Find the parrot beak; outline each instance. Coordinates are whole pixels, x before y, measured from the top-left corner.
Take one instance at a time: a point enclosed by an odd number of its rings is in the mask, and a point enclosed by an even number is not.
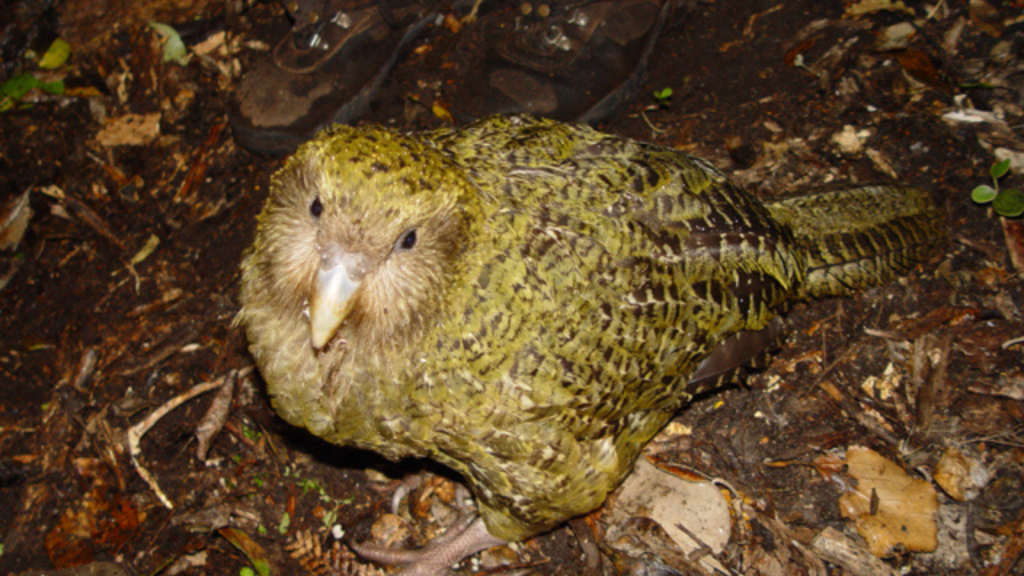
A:
[[[335,247],[327,247],[322,252],[321,263],[313,289],[308,310],[312,343],[315,349],[319,350],[331,339],[344,320],[348,310],[348,302],[360,285],[362,279],[366,272],[367,264],[366,258],[360,254],[347,253]]]

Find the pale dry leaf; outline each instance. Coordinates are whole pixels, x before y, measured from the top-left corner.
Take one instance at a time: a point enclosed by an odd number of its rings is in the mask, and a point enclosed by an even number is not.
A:
[[[158,112],[149,114],[129,114],[116,118],[108,118],[104,126],[95,137],[99,144],[105,147],[128,146],[147,145],[156,140],[160,135],[160,122],[161,116]]]
[[[150,235],[143,247],[135,254],[127,264],[127,268],[135,280],[135,289],[137,293],[140,289],[141,279],[139,275],[135,269],[135,265],[140,263],[150,256],[160,244],[160,240],[158,236],[154,235]]]
[[[887,565],[880,559],[869,553],[862,542],[854,539],[831,527],[827,527],[816,535],[811,542],[811,546],[825,561],[843,568],[848,573],[875,576],[897,576],[898,572]]]
[[[871,130],[857,130],[853,125],[845,125],[842,131],[834,133],[831,138],[843,154],[852,155],[860,153],[866,141],[871,135]]]
[[[883,0],[863,0],[847,7],[845,11],[845,16],[850,17],[856,17],[882,11],[903,12],[913,16],[915,11],[911,8],[907,7],[905,3],[901,1]]]
[[[731,517],[728,503],[718,487],[707,481],[691,481],[662,470],[644,458],[640,458],[631,474],[625,480],[607,519],[612,523],[619,523],[635,516],[650,518],[659,524],[685,554],[706,547],[715,553],[721,552],[729,542],[731,535]],[[705,566],[712,570],[722,568],[716,565]],[[707,561],[717,564],[712,557],[706,557]]]
[[[30,204],[30,188],[5,206],[0,214],[0,250],[16,249],[23,237],[33,214]]]
[[[167,576],[176,576],[182,573],[187,573],[193,570],[198,571],[207,566],[208,558],[208,550],[203,550],[197,553],[180,556],[165,569],[163,573]]]
[[[862,447],[852,447],[847,450],[848,475],[857,480],[856,488],[843,494],[839,502],[842,515],[855,521],[858,532],[867,543],[872,553],[881,558],[890,555],[899,547],[907,551],[933,551],[937,544],[937,529],[935,516],[938,506],[936,491],[928,481],[912,478],[899,466],[870,449]]]
[[[906,49],[909,46],[911,38],[916,35],[917,31],[916,27],[910,22],[903,22],[889,26],[882,30],[874,41],[873,49],[878,52],[883,52]]]
[[[946,449],[935,468],[934,475],[935,482],[951,497],[959,501],[975,499],[992,478],[991,470],[978,458],[971,454],[952,446]]]
[[[130,259],[129,264],[133,266],[140,263],[150,256],[160,244],[160,240],[158,236],[151,234],[141,249]]]

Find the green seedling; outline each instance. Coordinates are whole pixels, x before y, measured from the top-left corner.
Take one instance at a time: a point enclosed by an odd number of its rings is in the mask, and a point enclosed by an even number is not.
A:
[[[58,95],[64,93],[64,85],[62,81],[44,82],[39,80],[32,74],[25,73],[14,76],[0,85],[0,112],[6,111],[13,107],[24,96],[31,90],[37,88],[44,92]]]
[[[243,423],[242,426],[242,432],[245,437],[250,440],[256,442],[260,439],[262,435],[261,431],[253,428]]]
[[[671,98],[673,91],[670,87],[666,87],[662,89],[654,91],[653,94],[654,97],[659,106],[666,106]]]
[[[172,27],[162,23],[150,21],[149,26],[158,34],[163,38],[163,62],[173,61],[181,66],[186,66],[190,59],[186,46],[177,31]]]
[[[659,90],[655,90],[652,94],[657,103],[648,105],[641,109],[640,114],[647,125],[656,133],[664,133],[665,131],[651,122],[647,115],[647,111],[654,111],[667,108],[673,92],[672,88],[665,87]]]
[[[1012,188],[1000,189],[998,180],[1009,171],[1010,160],[1006,159],[991,166],[989,171],[992,181],[992,185],[982,184],[973,189],[971,193],[972,200],[979,204],[991,203],[993,209],[998,215],[1008,218],[1015,218],[1024,214],[1024,192],[1018,189]]]
[[[62,80],[46,81],[41,80],[31,73],[26,72],[16,75],[0,84],[0,112],[4,112],[14,107],[29,92],[34,89],[51,94],[59,95],[64,93],[65,88]],[[71,53],[71,45],[59,38],[53,42],[45,53],[36,64],[43,70],[53,70],[60,67],[66,63]]]
[[[38,62],[38,66],[43,69],[48,70],[56,69],[66,63],[71,54],[71,45],[66,41],[58,37],[52,42],[50,46]]]

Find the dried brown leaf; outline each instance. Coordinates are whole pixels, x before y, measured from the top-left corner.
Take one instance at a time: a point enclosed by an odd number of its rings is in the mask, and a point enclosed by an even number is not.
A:
[[[897,54],[897,58],[905,72],[915,80],[928,86],[946,93],[952,93],[952,86],[942,78],[929,57],[922,52],[915,50],[906,50]]]
[[[970,20],[974,25],[986,33],[994,37],[999,37],[1002,33],[1004,27],[999,10],[989,3],[983,0],[970,0],[968,4],[969,8]]]
[[[218,390],[200,423],[197,427],[195,433],[197,440],[197,458],[205,463],[211,445],[214,439],[223,427],[230,413],[235,384],[237,377],[237,371],[232,371],[226,378],[223,386]]]
[[[956,500],[963,501],[975,498],[991,479],[992,475],[988,467],[978,458],[955,447],[949,447],[943,454],[935,468],[934,475],[935,482],[950,496]]]
[[[613,524],[621,524],[635,517],[649,518],[661,526],[667,535],[684,553],[688,554],[700,549],[707,549],[715,553],[722,551],[729,541],[732,533],[730,508],[720,489],[710,482],[685,478],[657,467],[645,458],[640,458],[637,462],[634,472],[628,476],[614,502],[606,521]],[[705,568],[709,570],[722,569],[709,557]]]
[[[0,213],[0,250],[16,249],[23,237],[34,212],[29,204],[31,188],[6,205]]]
[[[1011,261],[1018,271],[1024,271],[1024,221],[1019,218],[1013,219],[1001,218],[1007,249],[1009,253]]]
[[[130,146],[147,145],[156,140],[160,134],[160,120],[161,116],[158,112],[150,114],[130,114],[117,118],[108,119],[105,126],[97,134],[96,139],[103,147]]]
[[[845,16],[850,17],[856,17],[882,11],[903,12],[913,16],[915,11],[911,8],[907,7],[905,3],[901,1],[883,0],[862,0],[854,4],[849,5],[845,11]]]
[[[858,481],[856,489],[842,494],[839,502],[842,515],[855,521],[858,532],[867,543],[872,553],[879,557],[889,556],[899,548],[908,551],[933,551],[937,545],[937,527],[935,515],[938,508],[938,502],[935,490],[927,481],[911,478],[902,468],[871,449],[860,447],[852,447],[847,450],[848,474]]]
[[[218,533],[244,554],[260,576],[266,576],[270,574],[270,567],[266,551],[246,533],[240,530],[228,527],[218,530]]]

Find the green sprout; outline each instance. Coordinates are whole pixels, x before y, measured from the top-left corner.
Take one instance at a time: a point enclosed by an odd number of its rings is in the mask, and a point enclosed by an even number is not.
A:
[[[186,46],[177,31],[172,27],[162,23],[150,21],[149,25],[155,32],[161,36],[164,42],[163,49],[163,62],[173,61],[182,66],[186,66],[190,59]]]
[[[1010,163],[1008,158],[991,166],[989,171],[992,181],[992,186],[985,184],[980,185],[972,190],[971,197],[974,202],[981,204],[992,203],[993,210],[1001,216],[1009,218],[1020,217],[1024,212],[1024,192],[1018,189],[1012,188],[1000,189],[998,180],[1008,172]]]
[[[242,428],[243,435],[248,439],[255,442],[259,440],[262,435],[261,431],[253,428],[243,423]]]
[[[338,516],[336,509],[327,511],[323,516],[321,521],[323,525],[326,529],[330,530],[335,523]]]
[[[57,68],[63,65],[67,61],[71,54],[71,45],[66,41],[60,38],[56,38],[38,62],[38,66],[43,69],[49,70]]]
[[[308,492],[313,491],[322,496],[327,493],[325,489],[318,481],[311,479],[301,479],[296,483],[302,490],[302,495],[305,496]]]
[[[39,79],[36,75],[27,72],[13,76],[0,84],[0,112],[5,112],[20,103],[21,99],[34,89],[47,93],[57,95],[63,94],[65,90],[63,80],[44,81]],[[43,70],[52,70],[60,67],[67,61],[71,53],[71,45],[59,38],[54,41],[46,52],[36,64]]]
[[[651,122],[647,115],[647,111],[655,111],[667,108],[670,99],[674,91],[669,87],[665,87],[659,90],[655,90],[652,94],[655,100],[655,104],[650,104],[644,107],[640,110],[640,114],[644,121],[653,132],[658,133],[663,133],[667,130],[662,129]]]

